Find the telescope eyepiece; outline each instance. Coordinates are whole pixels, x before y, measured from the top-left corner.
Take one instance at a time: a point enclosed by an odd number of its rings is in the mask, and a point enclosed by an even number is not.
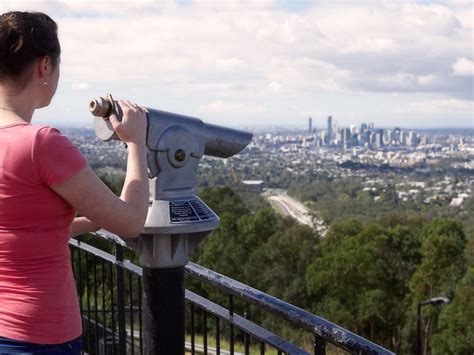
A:
[[[114,106],[111,101],[107,98],[99,97],[99,98],[91,101],[89,105],[89,109],[93,116],[105,118],[108,118],[112,113]]]

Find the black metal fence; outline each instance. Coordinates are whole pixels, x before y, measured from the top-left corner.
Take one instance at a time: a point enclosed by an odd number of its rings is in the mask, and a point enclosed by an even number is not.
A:
[[[225,307],[189,290],[185,291],[186,305],[186,352],[192,354],[323,354],[347,352],[357,354],[393,354],[387,350],[345,329],[301,309],[246,285],[193,263],[186,265],[186,273],[193,284],[198,283],[219,293],[221,301],[225,299]],[[143,354],[142,325],[142,269],[124,258],[124,254],[129,253],[127,245],[118,237],[109,233],[96,233],[103,239],[101,248],[85,243],[79,239],[70,239],[72,262],[76,280],[83,323],[84,352],[90,354]],[[278,325],[282,323],[293,328],[296,341],[278,335],[267,327],[255,324],[262,314],[270,314],[273,319],[270,323]]]

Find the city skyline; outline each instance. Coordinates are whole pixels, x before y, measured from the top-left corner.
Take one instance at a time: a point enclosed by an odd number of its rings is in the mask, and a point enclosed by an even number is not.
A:
[[[61,76],[58,92],[50,107],[37,111],[34,122],[62,126],[92,126],[92,119],[87,110],[89,99],[112,92],[115,98],[127,98],[146,106],[197,117],[209,122],[229,126],[294,126],[302,124],[310,115],[315,127],[325,125],[318,122],[331,114],[340,125],[359,124],[368,120],[381,127],[396,126],[411,128],[474,128],[474,99],[473,95],[474,61],[472,51],[472,4],[464,1],[375,1],[353,2],[264,0],[260,1],[119,1],[110,6],[110,1],[20,1],[0,0],[0,11],[19,10],[43,11],[58,21],[60,41],[62,45]]]

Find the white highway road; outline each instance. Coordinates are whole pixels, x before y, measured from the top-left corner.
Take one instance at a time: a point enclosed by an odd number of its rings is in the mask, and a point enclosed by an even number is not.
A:
[[[324,235],[326,231],[326,227],[323,220],[312,215],[310,211],[304,204],[297,200],[291,197],[287,194],[286,190],[278,189],[267,189],[263,194],[263,196],[273,203],[286,215],[288,215],[296,220],[300,223],[311,227],[316,229],[322,235]]]

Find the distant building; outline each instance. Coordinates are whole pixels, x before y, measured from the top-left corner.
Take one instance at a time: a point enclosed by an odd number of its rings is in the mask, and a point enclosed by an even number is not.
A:
[[[406,131],[401,131],[400,136],[400,141],[403,146],[406,146],[407,144],[408,135]]]
[[[401,141],[401,131],[399,127],[396,127],[394,130],[394,134],[393,139],[395,142],[399,144]]]
[[[385,136],[386,139],[385,142],[388,146],[389,145],[393,142],[394,132],[390,129],[388,129]]]
[[[461,197],[455,197],[457,198],[453,198],[450,203],[450,206],[455,207],[457,207],[462,206],[464,199]]]
[[[262,190],[264,187],[264,181],[260,180],[242,180],[242,184],[243,184],[251,188],[258,190]]]
[[[351,145],[351,132],[349,128],[343,128],[342,131],[342,144],[345,149]]]
[[[378,129],[375,135],[375,146],[378,148],[380,148],[384,146],[383,139],[383,134],[384,136],[383,129]]]
[[[333,140],[333,121],[332,116],[328,116],[327,121],[327,135],[328,133],[327,141],[328,145],[331,145]]]
[[[309,129],[308,132],[310,134],[314,133],[313,132],[312,121],[312,117],[309,117],[308,122]]]
[[[416,133],[413,131],[409,131],[408,134],[406,142],[406,145],[411,146],[415,146],[417,144],[417,140]]]

